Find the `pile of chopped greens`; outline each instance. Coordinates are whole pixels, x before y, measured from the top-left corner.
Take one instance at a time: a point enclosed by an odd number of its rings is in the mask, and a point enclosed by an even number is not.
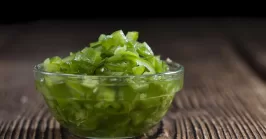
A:
[[[90,43],[90,47],[86,47],[82,50],[74,53],[71,52],[70,55],[64,58],[63,59],[57,56],[51,58],[47,58],[44,62],[44,67],[45,71],[51,72],[55,72],[73,74],[99,75],[122,75],[120,76],[129,75],[136,75],[151,74],[160,73],[164,72],[168,70],[168,66],[165,62],[161,60],[159,55],[154,55],[154,53],[150,47],[146,42],[138,42],[139,33],[135,31],[127,32],[126,36],[122,30],[118,30],[109,35],[101,34],[99,37],[97,42]]]

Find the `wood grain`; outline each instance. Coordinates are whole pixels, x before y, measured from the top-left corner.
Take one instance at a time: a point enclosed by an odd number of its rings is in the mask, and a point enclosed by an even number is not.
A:
[[[234,48],[233,44],[229,41],[225,40],[223,35],[211,29],[203,31],[199,30],[188,32],[180,29],[186,25],[178,22],[169,22],[152,25],[148,21],[139,25],[137,21],[135,26],[131,24],[131,26],[144,32],[142,39],[147,40],[157,53],[159,53],[164,57],[169,57],[173,60],[179,62],[185,66],[185,85],[183,90],[177,93],[172,105],[169,111],[160,124],[145,136],[139,138],[164,139],[232,139],[237,138],[258,139],[262,139],[266,137],[265,120],[266,122],[265,103],[266,105],[265,85]],[[57,121],[52,117],[41,97],[37,95],[33,83],[33,78],[31,70],[33,65],[47,56],[54,55],[64,55],[68,52],[80,48],[89,40],[106,29],[110,31],[116,28],[117,24],[110,24],[105,28],[104,24],[88,23],[68,23],[64,24],[59,22],[38,22],[29,28],[27,32],[14,40],[14,43],[0,52],[1,61],[0,66],[5,68],[0,69],[0,75],[5,77],[6,81],[1,81],[0,84],[4,84],[0,91],[8,94],[2,97],[8,100],[15,99],[16,94],[21,93],[19,100],[23,95],[27,97],[27,104],[22,105],[20,101],[15,101],[11,103],[15,106],[21,105],[16,109],[26,108],[24,110],[14,114],[16,118],[10,120],[2,119],[0,126],[0,138],[6,139],[9,138],[16,139],[20,138],[31,139],[69,139],[74,138],[64,132]],[[8,53],[17,54],[24,58],[8,56]],[[96,28],[102,28],[99,32]],[[169,28],[162,28],[168,25]],[[156,32],[152,29],[157,28]],[[12,87],[8,87],[11,83]],[[66,48],[61,51],[61,48]]]

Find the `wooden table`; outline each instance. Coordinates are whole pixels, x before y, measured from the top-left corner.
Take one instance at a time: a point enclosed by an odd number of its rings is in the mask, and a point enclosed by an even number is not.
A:
[[[55,55],[64,56],[70,51],[74,51],[82,48],[89,42],[94,41],[99,34],[121,29],[125,31],[136,30],[140,32],[140,38],[148,42],[155,52],[179,62],[185,66],[185,85],[183,90],[176,95],[171,108],[156,131],[139,138],[166,139],[235,139],[255,139],[266,138],[266,53],[265,41],[266,29],[266,21],[253,21],[248,19],[238,20],[229,19],[213,20],[156,20],[132,21],[38,21],[27,24],[0,25],[0,124],[0,139],[72,139],[62,131],[59,124],[50,114],[42,98],[34,88],[32,67],[47,57]]]

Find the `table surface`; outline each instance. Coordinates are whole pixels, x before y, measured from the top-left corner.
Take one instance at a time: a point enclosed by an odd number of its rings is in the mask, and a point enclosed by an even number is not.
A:
[[[204,20],[195,19],[191,20],[156,20],[134,21],[48,21],[42,20],[26,24],[0,25],[0,138],[4,139],[68,139],[73,138],[63,133],[60,125],[50,114],[42,98],[36,91],[33,82],[32,67],[47,57],[56,55],[61,56],[67,55],[71,51],[79,50],[96,38],[99,34],[121,29],[125,31],[136,30],[140,32],[140,38],[148,42],[157,54],[167,57],[184,65],[185,69],[185,81],[183,90],[177,93],[171,107],[158,128],[154,128],[152,133],[138,138],[165,139],[246,139],[258,139],[266,137],[266,49],[265,45],[266,25],[266,20],[251,20],[247,19],[237,20],[232,19],[218,20]]]

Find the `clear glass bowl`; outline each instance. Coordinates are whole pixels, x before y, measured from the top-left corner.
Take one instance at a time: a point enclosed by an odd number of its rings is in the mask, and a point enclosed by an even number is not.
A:
[[[52,114],[62,127],[66,129],[72,134],[80,137],[91,138],[122,138],[139,136],[146,132],[160,122],[167,112],[171,104],[176,93],[183,88],[184,72],[183,66],[177,63],[172,62],[167,64],[170,66],[170,71],[163,73],[150,75],[130,76],[93,76],[69,74],[57,73],[51,73],[43,71],[42,63],[34,67],[35,83],[37,89],[42,95]]]

